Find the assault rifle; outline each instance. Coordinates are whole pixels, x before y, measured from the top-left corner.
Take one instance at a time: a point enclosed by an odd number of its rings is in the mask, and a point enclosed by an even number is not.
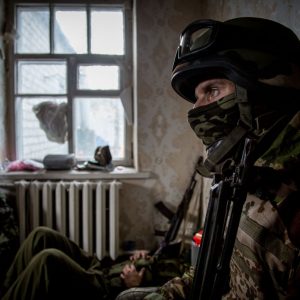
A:
[[[229,279],[229,264],[233,249],[242,210],[247,195],[246,184],[251,167],[253,163],[251,154],[254,146],[254,141],[250,139],[246,138],[238,162],[230,161],[229,165],[224,172],[219,172],[222,174],[215,174],[210,196],[204,227],[204,232],[197,261],[191,294],[189,299],[196,300],[218,300],[222,297]]]
[[[192,198],[195,186],[197,182],[196,178],[198,171],[198,167],[202,164],[203,158],[201,155],[197,162],[190,182],[183,196],[183,198],[177,209],[175,215],[161,202],[156,203],[156,207],[168,218],[170,219],[170,226],[167,232],[165,233],[164,238],[159,247],[155,253],[155,256],[159,254],[176,238],[181,225],[182,221],[186,215]]]

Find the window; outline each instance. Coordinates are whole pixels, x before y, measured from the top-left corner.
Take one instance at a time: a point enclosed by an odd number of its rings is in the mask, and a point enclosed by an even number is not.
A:
[[[16,31],[16,38],[9,44],[11,79],[13,83],[10,87],[12,117],[14,121],[14,155],[17,160],[22,158],[42,160],[45,155],[74,153],[79,160],[93,159],[96,147],[109,145],[114,162],[130,166],[132,154],[132,59],[130,11],[123,1],[108,1],[95,3],[91,1],[72,4],[62,1],[29,1],[11,1],[10,15],[14,16],[13,26]]]

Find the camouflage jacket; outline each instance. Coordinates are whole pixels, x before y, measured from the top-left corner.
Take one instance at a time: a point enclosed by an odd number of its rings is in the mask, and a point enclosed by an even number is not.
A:
[[[300,210],[299,174],[300,162],[300,113],[297,113],[288,125],[276,139],[268,151],[255,163],[258,169],[267,168],[274,171],[276,182],[274,187],[274,182],[269,186],[270,180],[263,181],[267,187],[264,192],[260,187],[248,194],[243,210],[230,264],[230,292],[222,297],[227,300],[236,299],[300,299],[300,270],[299,247],[299,228]],[[193,268],[181,277],[174,278],[159,288],[158,292],[146,296],[143,300],[176,300],[187,299],[193,280]],[[281,207],[291,207],[285,220],[279,212]],[[289,230],[295,219],[297,223],[294,243],[291,242],[293,231]],[[266,192],[269,188],[273,188],[273,193]],[[292,195],[294,201],[289,201]]]

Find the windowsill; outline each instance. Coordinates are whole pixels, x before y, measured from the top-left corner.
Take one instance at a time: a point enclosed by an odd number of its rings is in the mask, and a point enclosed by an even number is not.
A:
[[[32,171],[9,172],[0,172],[0,186],[2,181],[33,180],[94,180],[99,179],[97,180],[105,179],[103,180],[116,179],[147,179],[151,177],[151,172],[140,172],[133,168],[123,167],[117,167],[111,172],[106,172],[90,170],[86,171],[80,170],[72,170],[52,171],[42,170],[31,172]]]

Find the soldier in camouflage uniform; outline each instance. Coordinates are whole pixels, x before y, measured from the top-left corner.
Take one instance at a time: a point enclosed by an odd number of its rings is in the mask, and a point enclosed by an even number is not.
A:
[[[189,123],[197,135],[207,147],[209,171],[214,172],[227,158],[232,156],[240,141],[249,136],[257,140],[255,163],[251,170],[251,180],[248,187],[248,195],[243,208],[232,257],[230,263],[230,277],[229,288],[223,292],[223,299],[300,299],[300,261],[299,257],[300,237],[300,114],[300,44],[298,38],[292,31],[278,23],[269,20],[256,18],[239,18],[223,22],[209,20],[200,20],[191,24],[183,31],[175,60],[172,77],[172,86],[181,97],[193,103],[194,107],[188,114]],[[191,299],[191,291],[194,269],[192,268],[181,277],[175,278],[144,298],[148,300]],[[238,90],[244,90],[244,94],[238,95]]]
[[[11,299],[29,299],[33,300],[48,299],[98,299],[115,299],[118,294],[129,287],[140,286],[150,286],[155,285],[159,286],[176,276],[181,276],[187,268],[184,262],[183,258],[169,258],[165,255],[159,256],[154,255],[150,256],[144,251],[138,251],[130,259],[117,263],[109,259],[98,260],[96,256],[87,255],[79,246],[55,230],[45,227],[38,227],[30,233],[19,249],[11,266],[6,275],[2,290],[3,296],[1,299],[6,300]]]

